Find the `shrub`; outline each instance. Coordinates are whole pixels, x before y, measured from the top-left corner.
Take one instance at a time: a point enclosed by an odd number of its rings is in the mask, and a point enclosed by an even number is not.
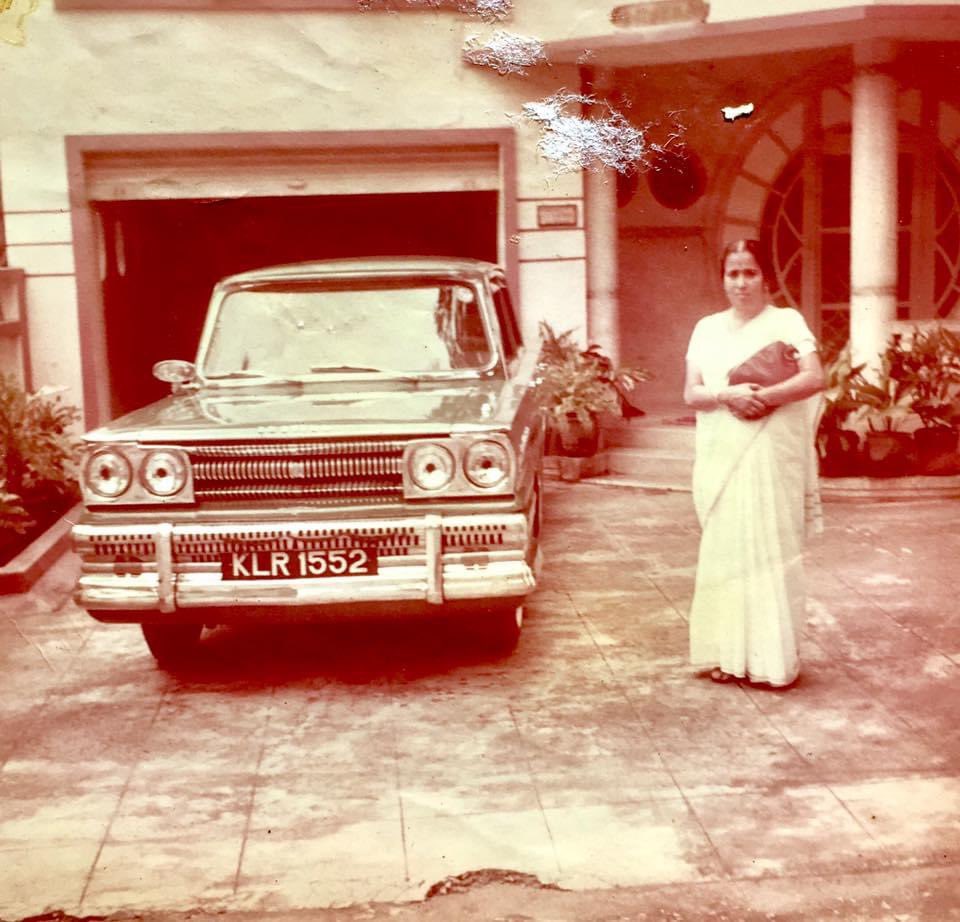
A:
[[[953,426],[960,420],[960,334],[940,325],[934,325],[923,328],[915,328],[910,336],[894,335],[887,352],[891,375],[908,387],[912,395],[911,407],[920,419],[924,427]]]
[[[27,393],[12,376],[0,376],[0,531],[25,532],[38,512],[48,506],[61,507],[78,496],[76,471],[80,443],[71,432],[72,425],[79,420],[80,413],[75,407],[63,404],[57,388],[43,388],[33,393]]]

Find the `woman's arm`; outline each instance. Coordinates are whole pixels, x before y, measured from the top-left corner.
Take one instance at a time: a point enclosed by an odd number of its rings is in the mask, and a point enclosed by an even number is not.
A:
[[[799,359],[800,370],[796,375],[778,384],[760,389],[756,395],[767,408],[773,408],[788,403],[804,399],[823,390],[825,383],[823,368],[818,355],[815,351]]]
[[[683,397],[686,404],[696,410],[707,411],[725,407],[740,418],[753,418],[762,413],[766,405],[757,398],[759,386],[750,384],[741,384],[726,387],[716,392],[712,391],[703,383],[702,374],[695,362],[688,359]]]

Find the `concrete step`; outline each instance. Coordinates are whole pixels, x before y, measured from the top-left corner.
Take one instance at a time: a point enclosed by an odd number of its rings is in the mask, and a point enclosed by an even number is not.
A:
[[[618,447],[675,451],[688,453],[692,456],[694,451],[695,429],[694,425],[683,425],[664,423],[656,421],[635,420],[630,423],[613,428],[606,433],[607,445]]]
[[[693,464],[693,451],[612,446],[607,450],[610,475],[626,478],[656,488],[688,490],[690,486]]]

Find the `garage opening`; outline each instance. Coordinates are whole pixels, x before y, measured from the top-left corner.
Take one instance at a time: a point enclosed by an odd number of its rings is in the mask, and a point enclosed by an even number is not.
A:
[[[497,261],[499,193],[495,190],[199,199],[124,200],[93,203],[102,228],[102,288],[112,415],[124,413],[168,394],[168,387],[151,377],[154,362],[168,358],[194,358],[212,285],[225,275],[270,265],[316,259],[384,255],[460,256]]]

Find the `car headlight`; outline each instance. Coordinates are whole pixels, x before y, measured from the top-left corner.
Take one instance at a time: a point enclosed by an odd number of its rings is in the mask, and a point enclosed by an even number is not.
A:
[[[155,495],[165,497],[174,495],[184,488],[187,477],[187,470],[183,459],[176,453],[165,450],[159,450],[148,453],[141,463],[139,473],[141,483],[150,492]]]
[[[453,456],[449,450],[438,444],[428,443],[414,447],[409,459],[409,473],[416,486],[425,491],[437,491],[449,485],[454,476],[455,466]]]
[[[84,483],[96,495],[110,499],[120,496],[128,489],[132,479],[132,471],[130,463],[120,451],[109,449],[93,453],[86,464],[84,470]]]
[[[507,451],[500,443],[492,441],[480,441],[470,446],[465,453],[463,460],[463,466],[464,472],[469,481],[476,486],[484,488],[491,488],[500,484],[509,475],[509,456]]]

